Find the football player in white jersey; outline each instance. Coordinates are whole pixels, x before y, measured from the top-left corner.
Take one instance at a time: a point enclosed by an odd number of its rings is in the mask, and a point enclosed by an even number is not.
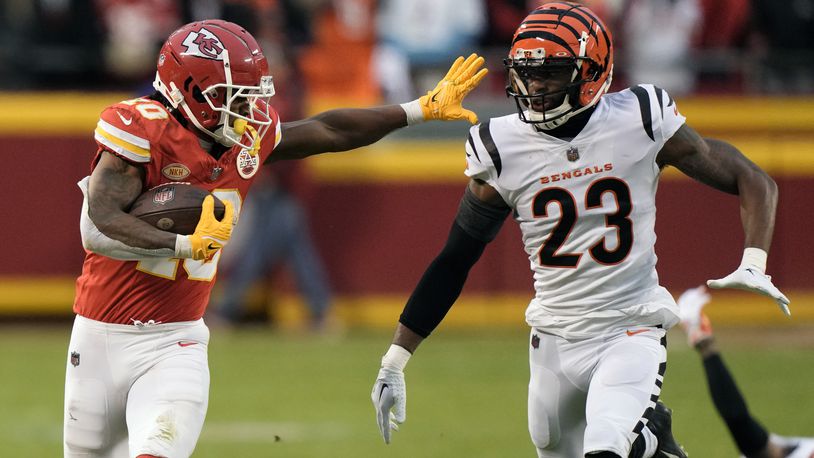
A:
[[[655,197],[659,175],[668,165],[720,191],[738,195],[746,240],[742,264],[725,278],[709,282],[711,286],[746,289],[772,297],[784,311],[789,301],[764,273],[775,220],[777,187],[770,177],[727,142],[703,138],[686,124],[673,99],[663,89],[647,84],[608,94],[613,68],[613,47],[610,32],[590,9],[573,3],[548,3],[531,12],[518,27],[505,63],[509,81],[507,92],[516,101],[518,113],[491,119],[471,128],[465,147],[469,182],[444,248],[428,267],[404,309],[392,343],[384,357],[371,395],[384,441],[389,443],[392,429],[406,418],[406,392],[403,369],[420,342],[439,324],[460,293],[468,273],[509,214],[519,224],[534,279],[535,293],[525,313],[530,328],[528,418],[531,438],[539,457],[686,457],[672,436],[670,411],[659,400],[666,364],[666,331],[679,321],[677,305],[667,290],[659,285],[654,251]]]
[[[746,401],[737,386],[733,376],[725,364],[718,348],[709,318],[703,311],[703,307],[708,304],[711,298],[705,285],[684,291],[677,301],[680,310],[681,328],[686,332],[689,345],[695,349],[701,358],[711,397],[718,413],[725,423],[742,456],[748,458],[810,458],[814,456],[814,438],[786,437],[772,434],[753,417],[747,406]]]

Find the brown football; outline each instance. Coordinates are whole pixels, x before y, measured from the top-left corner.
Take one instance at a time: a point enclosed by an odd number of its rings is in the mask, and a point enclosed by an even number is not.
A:
[[[134,201],[129,212],[132,215],[159,229],[178,234],[188,235],[193,233],[200,218],[203,200],[210,192],[186,183],[168,183],[153,188],[143,193]],[[215,197],[215,215],[219,220],[224,216],[225,207],[222,201]]]

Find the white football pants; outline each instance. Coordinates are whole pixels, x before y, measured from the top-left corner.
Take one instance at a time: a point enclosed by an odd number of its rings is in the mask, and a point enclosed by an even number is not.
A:
[[[530,344],[530,375],[528,405],[529,430],[539,458],[568,458],[583,457],[586,452],[609,451],[627,458],[632,444],[647,421],[645,415],[654,406],[660,392],[666,367],[666,330],[656,327],[633,327],[615,331],[603,336],[579,340],[567,340],[532,328]]]
[[[210,377],[207,356],[209,331],[203,321],[156,324],[121,325],[104,323],[76,316],[68,352],[65,389],[64,434],[64,457],[135,457],[143,453],[172,458],[184,458],[191,455],[201,431],[207,408]]]

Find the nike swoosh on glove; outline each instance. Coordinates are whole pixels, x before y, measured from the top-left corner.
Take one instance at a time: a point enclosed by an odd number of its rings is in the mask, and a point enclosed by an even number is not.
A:
[[[481,68],[485,62],[484,58],[473,53],[468,58],[458,57],[445,76],[434,89],[418,99],[425,120],[467,120],[473,124],[477,124],[478,118],[475,113],[462,107],[462,102],[466,95],[479,84],[488,72],[486,68]]]
[[[371,396],[377,418],[377,422],[381,434],[386,444],[389,444],[391,440],[391,431],[398,431],[398,424],[403,423],[406,419],[406,386],[403,371],[382,367],[379,372],[372,390]]]
[[[192,259],[197,260],[210,261],[217,252],[225,246],[230,238],[234,224],[234,208],[232,203],[228,200],[224,201],[225,210],[223,219],[219,221],[214,214],[214,198],[210,195],[203,200],[201,217],[193,234],[188,237],[192,248]]]
[[[739,289],[758,293],[774,299],[785,315],[790,316],[790,311],[788,307],[789,300],[771,281],[771,277],[762,272],[760,269],[749,265],[741,266],[732,273],[722,279],[708,280],[707,285],[711,288],[719,289],[724,288],[728,288]]]

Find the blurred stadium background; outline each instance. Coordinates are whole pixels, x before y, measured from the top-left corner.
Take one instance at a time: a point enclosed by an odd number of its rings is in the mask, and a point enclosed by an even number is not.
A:
[[[91,132],[103,106],[149,92],[157,46],[176,26],[197,18],[220,17],[243,24],[259,38],[271,62],[278,95],[272,100],[287,121],[328,108],[407,101],[431,87],[455,55],[477,51],[486,56],[491,73],[467,102],[483,119],[515,110],[503,91],[502,59],[513,30],[534,2],[503,0],[186,0],[3,0],[0,7],[0,156],[4,163],[0,267],[0,410],[0,447],[21,457],[60,455],[62,382],[75,278],[84,259],[77,224],[82,195],[74,184],[88,173],[95,146]],[[452,313],[410,366],[410,414],[408,424],[388,449],[379,442],[367,396],[382,351],[407,295],[443,242],[465,183],[462,147],[467,127],[464,123],[420,125],[398,132],[372,147],[343,155],[316,157],[282,169],[303,204],[334,293],[328,334],[308,332],[305,308],[288,271],[276,268],[253,292],[247,307],[270,323],[248,329],[214,328],[210,347],[213,378],[210,412],[196,456],[471,456],[531,456],[525,423],[526,356],[523,310],[531,294],[531,281],[517,228],[510,224],[486,251]],[[768,272],[791,300],[792,319],[785,319],[772,302],[750,295],[716,292],[709,313],[720,334],[724,352],[755,411],[773,432],[812,436],[811,350],[814,345],[814,271],[808,234],[814,219],[808,200],[814,195],[814,0],[595,0],[587,2],[610,24],[617,42],[616,90],[638,82],[654,82],[671,92],[689,123],[703,134],[731,141],[775,178],[782,194]],[[739,261],[743,242],[737,202],[668,170],[659,189],[658,253],[661,282],[675,293],[728,273]],[[675,431],[694,456],[736,456],[709,402],[696,358],[675,332],[664,397],[675,410]]]

